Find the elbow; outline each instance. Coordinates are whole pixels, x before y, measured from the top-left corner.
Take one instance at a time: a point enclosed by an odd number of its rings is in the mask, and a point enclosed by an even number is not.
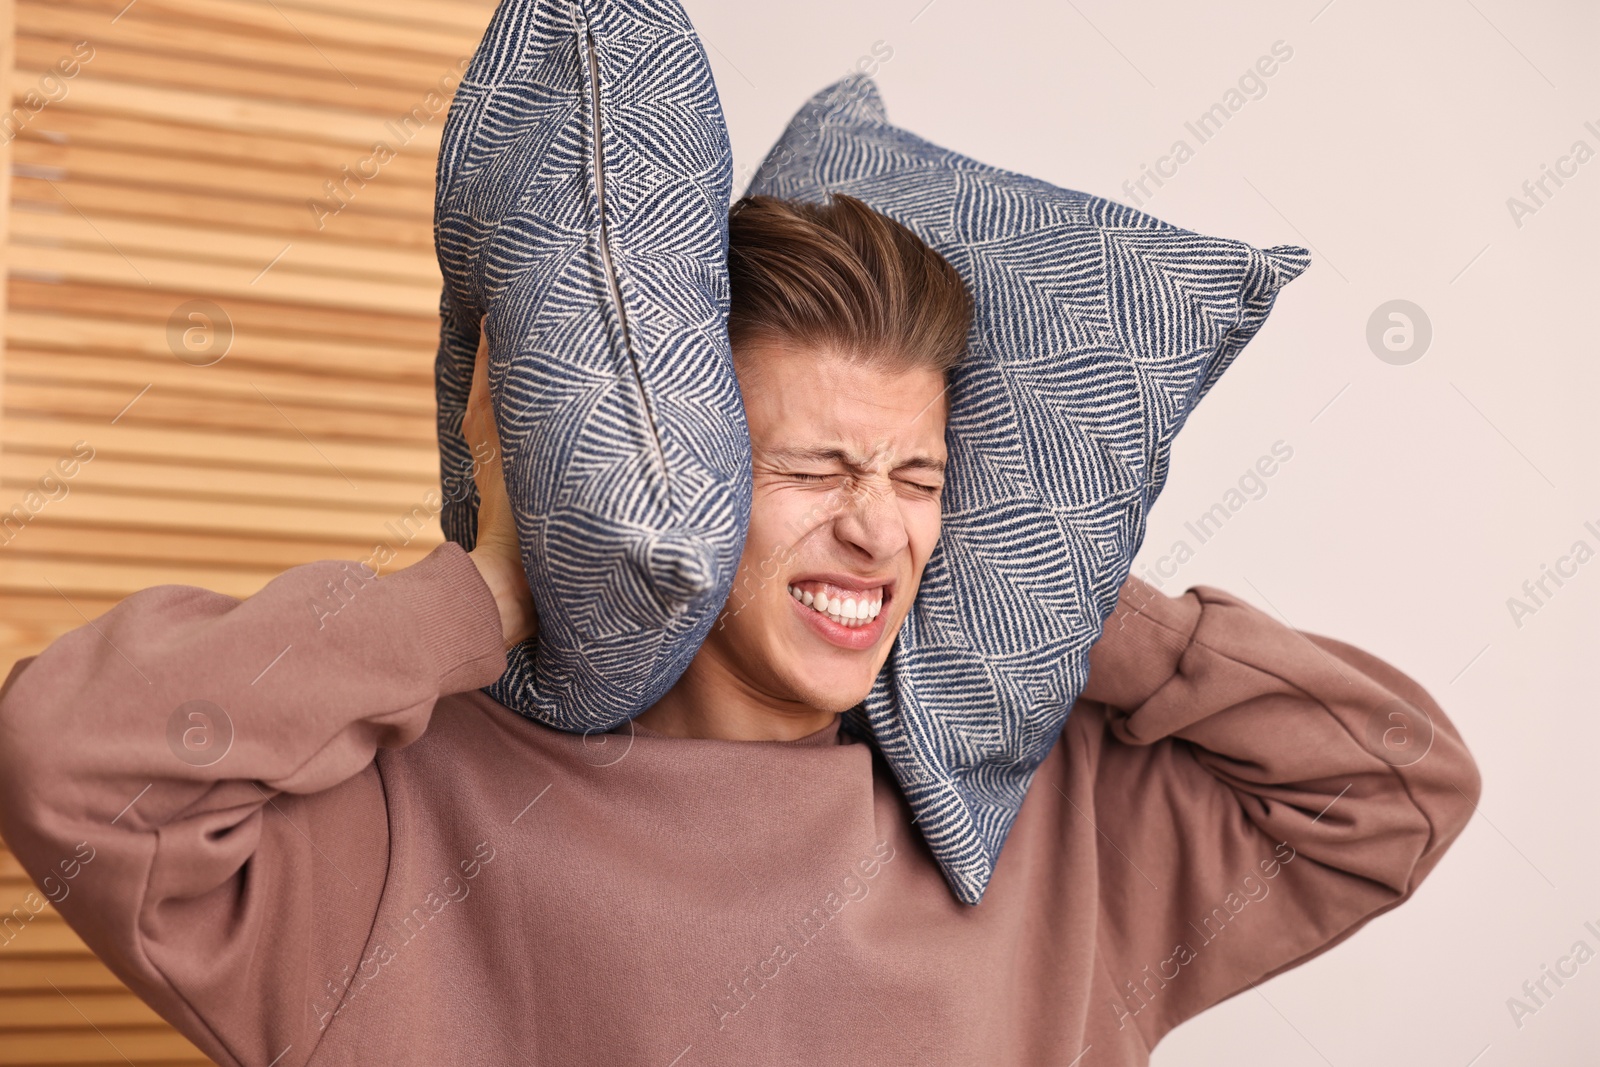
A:
[[[1369,700],[1351,703],[1338,711],[1352,740],[1364,751],[1359,758],[1367,770],[1344,798],[1352,807],[1341,821],[1337,807],[1324,820],[1344,830],[1335,865],[1387,887],[1400,901],[1411,895],[1476,814],[1483,787],[1481,770],[1458,729],[1434,698],[1416,681],[1365,653],[1354,651],[1351,660],[1383,688]]]
[[[54,821],[44,799],[59,794],[60,788],[50,788],[52,776],[39,754],[42,731],[48,726],[48,710],[37,698],[30,698],[29,686],[19,683],[33,657],[17,662],[0,688],[0,838],[52,903],[60,903],[52,885],[54,855],[62,850],[47,829]]]
[[[110,755],[120,754],[124,747],[114,743],[101,726],[110,700],[102,693],[91,693],[83,680],[91,673],[80,659],[63,661],[56,651],[83,639],[76,630],[60,637],[43,653],[17,661],[0,689],[0,826],[9,834],[18,832],[18,823],[44,822],[69,811],[80,815],[87,790],[85,777]]]
[[[1435,750],[1428,755],[1438,757],[1421,780],[1430,803],[1427,812],[1434,827],[1435,847],[1440,851],[1459,836],[1476,812],[1482,795],[1483,781],[1480,768],[1464,741],[1446,719],[1435,740]]]
[[[58,792],[46,787],[54,780],[59,781],[57,770],[50,765],[50,755],[56,748],[50,744],[54,706],[38,693],[37,678],[29,677],[27,669],[38,657],[27,657],[16,663],[0,689],[0,827],[10,833],[15,832],[14,820],[24,814],[36,814],[40,797]]]
[[[34,735],[41,719],[36,707],[36,702],[28,699],[27,687],[18,685],[26,670],[38,657],[26,657],[16,662],[0,688],[0,740],[0,782],[16,782],[25,776],[32,761],[28,755],[35,749]]]
[[[1400,759],[1386,756],[1397,776],[1397,785],[1405,791],[1409,805],[1417,809],[1424,832],[1418,834],[1410,874],[1399,886],[1407,896],[1434,867],[1476,814],[1483,787],[1481,769],[1455,725],[1437,704],[1420,691],[1408,706],[1425,711],[1418,721],[1427,746]]]
[[[1392,664],[1353,647],[1334,642],[1348,661],[1379,687],[1370,702],[1347,721],[1353,733],[1359,732],[1366,751],[1382,762],[1375,768],[1386,772],[1394,792],[1394,804],[1413,813],[1403,818],[1414,827],[1412,849],[1418,869],[1409,881],[1413,887],[1466,826],[1477,810],[1483,787],[1481,771],[1458,728],[1426,688]]]

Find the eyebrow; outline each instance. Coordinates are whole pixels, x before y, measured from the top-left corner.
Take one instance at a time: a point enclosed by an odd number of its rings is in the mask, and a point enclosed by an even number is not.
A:
[[[862,472],[868,469],[857,459],[840,448],[772,448],[758,450],[765,458],[778,462],[828,462],[837,463],[855,472]],[[918,469],[943,474],[946,469],[946,462],[923,454],[909,457],[895,465],[894,470]]]

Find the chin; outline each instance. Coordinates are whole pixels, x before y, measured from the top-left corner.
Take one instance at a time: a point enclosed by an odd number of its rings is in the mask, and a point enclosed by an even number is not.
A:
[[[867,678],[846,686],[836,679],[823,687],[806,682],[804,674],[791,688],[794,699],[812,709],[832,713],[844,712],[862,702],[871,690],[873,678]]]
[[[811,700],[806,700],[807,705],[818,710],[837,714],[845,712],[859,704],[864,700],[870,691],[870,686],[856,692],[846,695],[831,694],[823,698]]]

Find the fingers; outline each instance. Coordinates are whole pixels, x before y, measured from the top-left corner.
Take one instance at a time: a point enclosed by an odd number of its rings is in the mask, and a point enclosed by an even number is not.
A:
[[[499,444],[489,389],[488,346],[487,334],[480,322],[480,335],[466,407],[463,416],[462,432],[474,454],[478,454],[482,446],[487,446],[494,456],[498,456]]]
[[[480,337],[462,430],[474,457],[474,480],[479,491],[479,536],[494,536],[504,540],[510,535],[509,543],[515,544],[515,535],[510,526],[510,507],[503,481],[501,449],[489,387],[488,339],[480,321]]]
[[[471,392],[473,396],[487,396],[488,362],[489,348],[487,334],[480,322],[480,337],[475,357]]]

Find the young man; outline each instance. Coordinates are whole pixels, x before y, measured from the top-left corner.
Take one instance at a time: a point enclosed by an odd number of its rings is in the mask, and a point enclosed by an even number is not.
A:
[[[732,215],[733,339],[755,456],[754,512],[735,594],[687,674],[661,702],[613,733],[577,737],[521,718],[479,691],[503,671],[504,649],[535,631],[501,475],[492,462],[476,474],[483,503],[474,551],[446,542],[418,564],[371,582],[340,560],[296,566],[244,601],[188,586],[150,587],[16,667],[0,695],[0,832],[76,929],[124,980],[220,1063],[260,1067],[302,1064],[1142,1064],[1161,1035],[1208,1006],[1324,951],[1409,896],[1467,822],[1480,788],[1477,771],[1455,728],[1418,684],[1381,660],[1336,640],[1294,631],[1225,592],[1202,586],[1171,598],[1132,578],[1092,655],[1090,683],[1033,783],[981,905],[955,901],[881,758],[838,728],[885,661],[939,534],[947,369],[960,356],[971,310],[954,270],[900,226],[845,197],[824,208],[747,200]],[[481,387],[469,407],[468,438],[493,438]],[[336,616],[314,610],[333,584],[344,596]]]

